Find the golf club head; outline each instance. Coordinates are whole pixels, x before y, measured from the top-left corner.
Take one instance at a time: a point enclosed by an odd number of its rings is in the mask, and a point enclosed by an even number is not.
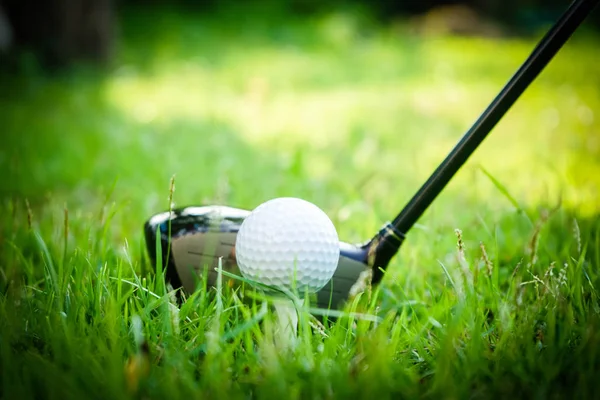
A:
[[[151,261],[155,264],[157,259],[157,239],[161,242],[158,248],[161,252],[167,281],[175,288],[183,288],[187,293],[192,293],[197,289],[200,275],[206,276],[207,285],[214,286],[216,282],[218,261],[221,257],[223,270],[240,275],[236,262],[235,251],[236,236],[243,221],[249,215],[250,211],[224,206],[184,207],[154,215],[144,225],[145,240]],[[381,237],[388,236],[389,229],[386,225],[374,239],[362,245],[356,245],[340,242],[340,255],[337,268],[332,279],[315,295],[318,308],[340,308],[348,298],[362,274],[377,265],[384,268],[393,254],[388,257],[381,257],[379,249],[396,252],[398,247],[390,246]],[[372,276],[380,276],[382,271],[378,270]],[[373,281],[380,280],[374,277]]]

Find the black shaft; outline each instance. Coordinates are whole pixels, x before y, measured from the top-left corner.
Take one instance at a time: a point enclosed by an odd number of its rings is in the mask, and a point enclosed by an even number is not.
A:
[[[568,9],[541,40],[531,54],[498,95],[430,177],[409,202],[392,223],[398,233],[405,234],[422,215],[447,184],[494,127],[565,43],[573,33],[599,2],[599,0],[576,0]]]

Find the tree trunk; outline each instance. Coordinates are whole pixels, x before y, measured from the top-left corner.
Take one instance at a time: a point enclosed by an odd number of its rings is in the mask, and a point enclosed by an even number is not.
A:
[[[43,65],[50,67],[57,67],[66,66],[75,61],[91,61],[103,64],[109,63],[112,57],[114,42],[114,0],[47,0],[43,1],[27,0],[5,0],[4,7],[13,32],[13,48],[23,48],[30,49],[37,53]]]

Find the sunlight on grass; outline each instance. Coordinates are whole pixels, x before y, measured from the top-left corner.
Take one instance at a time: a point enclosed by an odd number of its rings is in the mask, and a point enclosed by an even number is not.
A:
[[[472,39],[445,37],[425,39],[382,32],[352,45],[344,38],[357,36],[352,20],[347,18],[330,19],[320,24],[323,45],[307,48],[269,44],[230,45],[217,56],[222,60],[217,68],[208,64],[211,54],[204,51],[208,46],[189,49],[192,55],[176,64],[172,60],[164,66],[158,63],[153,74],[136,73],[133,67],[122,67],[106,84],[105,93],[110,104],[133,120],[154,125],[167,124],[182,118],[191,121],[217,120],[231,126],[243,140],[268,152],[278,152],[293,148],[322,149],[325,153],[312,159],[307,171],[315,177],[326,177],[335,171],[339,156],[353,160],[348,164],[365,172],[390,171],[389,178],[412,186],[426,178],[488,104],[533,48],[534,40],[504,39]],[[598,72],[586,65],[594,60],[586,44],[578,46],[572,45],[559,55],[503,120],[473,157],[466,169],[481,164],[501,180],[509,181],[512,193],[526,203],[549,201],[561,194],[567,206],[579,208],[586,213],[594,212],[600,203],[597,191],[599,165],[591,160],[582,163],[579,153],[598,154],[597,119],[592,111],[600,105],[597,92],[589,87],[600,81]],[[466,172],[453,183],[453,189],[492,201],[498,194],[491,185],[481,185],[473,192],[472,177]],[[578,78],[582,70],[587,72],[585,83]]]

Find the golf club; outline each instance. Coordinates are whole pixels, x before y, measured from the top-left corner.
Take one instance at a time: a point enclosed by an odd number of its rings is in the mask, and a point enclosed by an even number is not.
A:
[[[408,232],[488,134],[560,49],[594,8],[600,0],[575,0],[540,41],[529,56],[492,102],[392,222],[386,223],[373,238],[360,246],[340,242],[340,257],[335,274],[325,287],[317,293],[317,305],[321,308],[340,308],[351,293],[352,288],[364,272],[371,271],[373,285],[380,282],[391,259],[396,255]],[[175,289],[181,287],[191,293],[196,290],[201,274],[205,276],[209,285],[216,283],[218,259],[222,259],[222,269],[239,275],[235,257],[236,235],[244,219],[249,215],[250,211],[224,206],[184,207],[154,215],[144,224],[144,233],[150,260],[155,264],[157,260],[157,250],[161,252],[162,267],[166,268],[165,277]]]

